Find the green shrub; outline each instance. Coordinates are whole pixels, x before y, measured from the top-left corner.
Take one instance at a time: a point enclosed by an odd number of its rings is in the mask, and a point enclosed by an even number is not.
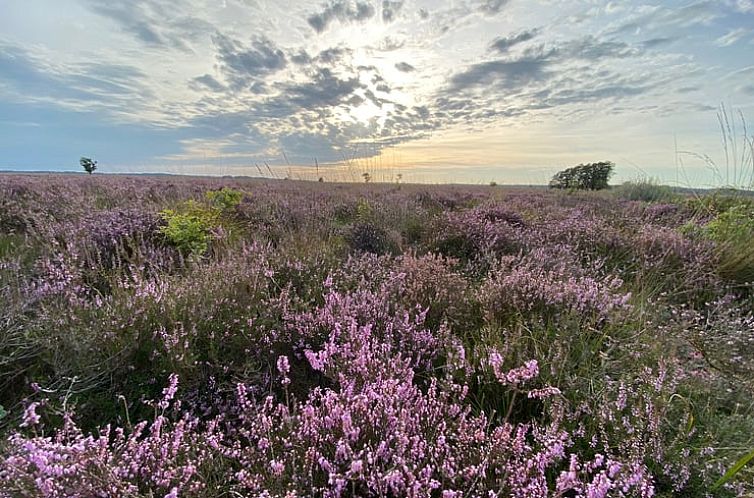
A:
[[[233,223],[231,211],[239,205],[243,197],[243,192],[225,187],[220,190],[205,192],[206,203],[202,203],[192,200],[187,201],[179,205],[177,209],[166,209],[160,212],[165,224],[160,230],[166,237],[168,241],[186,255],[202,255],[207,252],[211,238],[211,231],[215,228],[222,227],[228,230]]]
[[[740,204],[729,208],[720,214],[713,220],[706,225],[707,232],[712,239],[721,242],[729,242],[744,243],[751,242],[754,234],[754,208],[745,204]]]
[[[745,283],[754,281],[754,232],[754,207],[745,202],[727,209],[719,214],[704,227],[704,234],[717,243],[720,253],[720,263],[719,270],[722,276],[738,282]]]
[[[619,198],[633,201],[656,202],[669,202],[675,200],[676,195],[670,187],[664,185],[660,185],[655,179],[643,178],[638,180],[624,183],[615,189],[615,193]]]
[[[179,249],[183,254],[192,254],[201,255],[207,251],[210,238],[210,230],[212,226],[208,218],[200,213],[192,212],[179,212],[168,209],[161,212],[161,215],[166,223],[160,230],[165,235],[169,242]]]
[[[211,206],[215,207],[223,211],[229,211],[236,208],[240,203],[243,197],[243,193],[237,190],[225,187],[216,191],[210,191],[205,194],[205,197]]]
[[[369,202],[365,199],[360,199],[356,206],[356,211],[355,215],[358,220],[364,221],[368,220],[372,217],[373,213],[373,209]]]
[[[689,198],[687,201],[687,206],[697,212],[700,216],[719,215],[733,208],[737,208],[741,206],[746,206],[751,209],[754,209],[754,197],[745,191],[738,191],[734,189],[718,189],[707,195]]]

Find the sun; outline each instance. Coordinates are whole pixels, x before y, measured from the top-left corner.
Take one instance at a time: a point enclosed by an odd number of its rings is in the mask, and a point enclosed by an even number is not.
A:
[[[386,117],[386,113],[385,109],[378,106],[369,100],[366,100],[359,105],[360,106],[349,108],[349,115],[356,121],[366,125],[372,123],[376,120],[380,126]]]

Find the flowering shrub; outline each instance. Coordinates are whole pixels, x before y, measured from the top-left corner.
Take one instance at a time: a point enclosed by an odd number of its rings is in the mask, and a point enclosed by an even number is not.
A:
[[[620,278],[613,276],[599,279],[583,276],[575,276],[564,271],[563,267],[552,269],[543,268],[536,259],[528,258],[518,259],[513,257],[502,260],[498,268],[494,269],[481,289],[482,301],[488,313],[496,319],[503,320],[518,315],[532,315],[548,319],[555,318],[562,314],[574,313],[585,319],[600,323],[608,319],[615,310],[627,309],[631,294],[619,292],[624,283]]]
[[[484,205],[474,209],[447,213],[442,221],[434,230],[434,239],[432,243],[432,248],[439,252],[448,256],[466,259],[472,259],[485,254],[493,254],[516,253],[521,247],[522,237],[521,232],[525,225],[523,219],[517,214],[495,205]]]
[[[0,176],[0,496],[61,497],[368,496],[499,497],[735,497],[754,493],[751,467],[743,467],[724,484],[713,486],[754,444],[751,285],[721,273],[720,212],[701,217],[671,197],[653,206],[603,193],[455,186],[431,187],[186,178],[71,177]]]

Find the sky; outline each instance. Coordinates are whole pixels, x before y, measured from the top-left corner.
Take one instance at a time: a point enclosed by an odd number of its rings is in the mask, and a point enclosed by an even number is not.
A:
[[[545,184],[555,171],[580,163],[607,160],[615,162],[618,182],[647,176],[668,183],[697,186],[729,183],[736,168],[743,141],[742,117],[754,125],[754,0],[681,1],[523,0],[0,0],[0,170],[78,170],[81,155],[97,159],[100,172],[241,175],[360,181],[363,172],[380,181]],[[727,109],[735,142],[728,144],[728,164],[718,116],[721,104]]]

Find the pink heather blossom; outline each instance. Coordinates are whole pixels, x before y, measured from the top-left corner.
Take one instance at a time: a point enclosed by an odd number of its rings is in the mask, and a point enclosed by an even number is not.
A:
[[[174,398],[177,391],[178,385],[178,374],[171,374],[169,377],[169,385],[163,390],[162,395],[162,399],[158,403],[158,407],[163,410],[166,410]]]
[[[32,427],[36,425],[40,422],[40,417],[35,410],[40,406],[41,402],[33,402],[28,404],[24,411],[21,424],[19,425],[22,427]]]
[[[498,381],[506,385],[517,386],[538,376],[539,370],[537,360],[529,360],[522,366],[506,372],[502,370],[503,357],[498,351],[493,351],[489,353],[488,361]]]
[[[287,356],[282,355],[277,358],[277,371],[281,374],[282,378],[281,385],[287,386],[290,382],[290,378],[287,376],[290,370],[290,366],[289,361]]]

